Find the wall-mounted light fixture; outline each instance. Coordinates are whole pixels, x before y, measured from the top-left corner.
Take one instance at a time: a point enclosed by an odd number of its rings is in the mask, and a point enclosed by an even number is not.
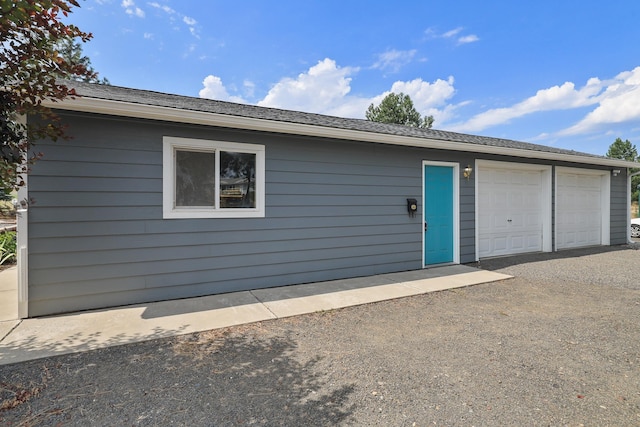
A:
[[[473,171],[473,169],[470,165],[466,165],[468,166],[464,168],[463,172],[463,176],[468,180],[469,180]]]
[[[612,169],[612,173],[614,177],[618,176],[621,172],[622,171],[618,169],[614,169],[613,171]]]

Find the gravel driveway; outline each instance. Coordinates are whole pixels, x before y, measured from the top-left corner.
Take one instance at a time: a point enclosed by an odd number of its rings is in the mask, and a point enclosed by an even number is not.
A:
[[[640,251],[624,247],[614,247],[495,259],[481,262],[480,267],[517,276],[505,281],[309,315],[11,365],[0,366],[0,425],[183,425],[230,426],[238,425],[299,426],[305,425],[476,426],[514,425],[523,426],[640,426]]]

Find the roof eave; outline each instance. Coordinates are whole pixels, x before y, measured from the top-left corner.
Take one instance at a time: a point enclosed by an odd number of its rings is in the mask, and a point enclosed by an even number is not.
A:
[[[502,147],[428,138],[423,138],[337,128],[222,114],[169,107],[95,98],[84,96],[57,102],[45,102],[46,107],[54,109],[102,114],[173,122],[205,125],[247,130],[251,130],[368,142],[416,147],[510,156],[525,158],[562,161],[595,165],[631,168],[640,166],[636,163],[623,160],[530,150],[506,147]]]

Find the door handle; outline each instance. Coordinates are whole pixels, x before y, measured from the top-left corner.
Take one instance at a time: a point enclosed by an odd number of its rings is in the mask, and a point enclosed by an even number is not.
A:
[[[428,224],[425,220],[424,225],[424,230],[425,232],[428,231]]]

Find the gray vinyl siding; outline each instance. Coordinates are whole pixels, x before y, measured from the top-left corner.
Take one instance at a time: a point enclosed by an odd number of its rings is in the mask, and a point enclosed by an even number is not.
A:
[[[441,151],[211,128],[81,114],[64,113],[73,140],[38,146],[46,157],[34,167],[29,179],[30,197],[36,201],[29,209],[29,312],[31,316],[102,307],[408,270],[422,268],[422,216],[409,217],[405,198],[417,198],[422,209],[422,160],[454,161],[451,154]],[[266,146],[266,218],[220,219],[162,219],[162,136],[169,136],[261,144]],[[461,262],[474,261],[475,252],[473,180],[461,184]]]
[[[582,167],[571,164],[468,153],[237,130],[75,113],[61,113],[73,140],[37,144],[46,157],[34,166],[29,178],[29,195],[34,201],[29,210],[29,315],[34,316],[79,310],[377,274],[422,268],[422,160],[459,162],[461,172],[467,164],[474,167],[476,159]],[[262,144],[266,150],[266,202],[264,218],[162,219],[162,146],[163,136]],[[468,181],[460,175],[460,263],[475,262],[475,171]],[[611,205],[611,244],[626,242],[626,176],[612,178]],[[406,198],[418,199],[418,215],[409,217],[406,206]]]
[[[628,207],[630,202],[627,190],[628,181],[627,174],[625,169],[620,168],[621,172],[617,177],[611,176],[611,212],[610,217],[611,245],[627,244],[629,229]]]
[[[475,227],[475,181],[476,171],[473,172],[469,180],[465,179],[462,175],[462,171],[468,165],[474,167],[476,158],[467,153],[454,153],[455,160],[460,162],[460,263],[469,263],[475,261],[476,254],[475,241],[476,236]]]

